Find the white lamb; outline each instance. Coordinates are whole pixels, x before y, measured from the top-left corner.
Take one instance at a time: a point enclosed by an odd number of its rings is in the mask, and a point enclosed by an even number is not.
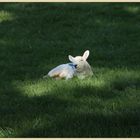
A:
[[[48,76],[51,77],[58,79],[70,79],[74,77],[75,76],[76,76],[81,79],[85,78],[86,77],[91,77],[93,74],[92,70],[90,66],[87,61],[86,61],[89,55],[89,50],[88,50],[84,52],[83,56],[78,56],[74,57],[70,55],[68,56],[70,61],[73,63],[62,64],[56,67],[50,71],[49,70]]]

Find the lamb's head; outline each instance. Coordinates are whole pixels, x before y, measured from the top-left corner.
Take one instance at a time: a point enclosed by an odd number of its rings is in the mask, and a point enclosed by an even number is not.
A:
[[[87,66],[89,66],[88,62],[86,61],[89,55],[89,50],[86,50],[83,55],[84,56],[78,56],[74,57],[70,55],[69,56],[69,60],[73,63],[77,65],[77,68],[76,66],[77,70],[78,72],[79,70],[79,72],[84,70]]]

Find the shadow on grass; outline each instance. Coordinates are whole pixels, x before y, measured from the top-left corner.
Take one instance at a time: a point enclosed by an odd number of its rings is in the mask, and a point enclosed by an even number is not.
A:
[[[41,122],[45,125],[44,126],[33,129],[28,129],[28,130],[19,136],[24,137],[29,137],[27,136],[35,137],[39,137],[45,135],[43,136],[50,137],[139,137],[139,118],[136,116],[140,115],[139,111],[138,113],[131,114],[133,113],[124,113],[123,111],[121,115],[116,113],[117,114],[109,115],[97,114],[93,113],[89,114],[78,114],[70,113],[64,116],[58,116],[59,118],[55,121],[51,127],[47,127],[47,123],[45,121]],[[139,110],[139,109],[140,108],[136,109]]]
[[[112,80],[112,85],[111,83],[112,89],[113,89],[121,91],[123,91],[127,88],[134,88],[138,89],[140,86],[140,77],[135,77],[137,78],[131,77],[122,77],[124,78],[119,78],[114,80],[113,82]]]

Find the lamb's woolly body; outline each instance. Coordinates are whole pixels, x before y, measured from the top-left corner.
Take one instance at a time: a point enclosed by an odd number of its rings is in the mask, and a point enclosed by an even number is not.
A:
[[[69,64],[63,64],[56,67],[49,72],[48,75],[50,77],[59,78],[57,79],[61,78],[59,79],[64,78],[68,79],[73,77],[76,69],[75,69],[74,65],[67,63]]]

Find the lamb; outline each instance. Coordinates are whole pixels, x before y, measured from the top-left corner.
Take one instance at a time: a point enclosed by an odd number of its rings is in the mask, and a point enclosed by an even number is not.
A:
[[[83,79],[87,77],[91,77],[93,74],[91,67],[87,61],[86,61],[89,56],[89,50],[86,50],[83,55],[84,56],[78,56],[74,57],[70,55],[68,56],[69,60],[73,63],[62,64],[56,67],[50,71],[49,72],[47,76],[57,79],[67,79],[65,80],[69,79],[74,78],[72,77],[76,76],[80,79]]]

